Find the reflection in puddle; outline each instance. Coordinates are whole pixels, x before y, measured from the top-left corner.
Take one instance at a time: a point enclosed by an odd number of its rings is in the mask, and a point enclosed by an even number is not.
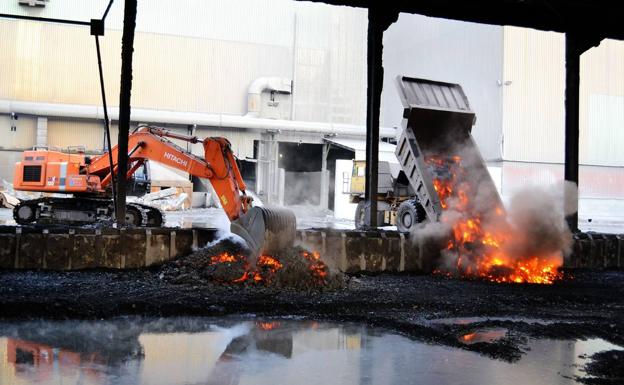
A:
[[[504,338],[508,330],[504,328],[486,328],[484,329],[480,329],[463,335],[459,337],[460,342],[467,344],[481,343],[482,342],[490,343],[500,339]]]
[[[513,317],[451,317],[447,318],[440,318],[427,320],[427,324],[441,324],[466,325],[476,323],[492,321],[499,321],[524,322],[530,324],[541,324],[546,325],[558,322],[568,322],[570,321],[552,320],[547,320],[535,318]]]
[[[580,374],[577,367],[584,362],[579,356],[617,347],[600,340],[574,341],[530,340],[528,353],[519,361],[513,364],[491,359],[469,351],[417,342],[381,330],[359,325],[285,320],[269,320],[186,318],[156,319],[122,318],[109,321],[40,321],[0,324],[0,383],[4,385],[41,384],[210,384],[405,384],[409,383],[432,384],[460,383],[465,384],[574,384],[570,377]]]

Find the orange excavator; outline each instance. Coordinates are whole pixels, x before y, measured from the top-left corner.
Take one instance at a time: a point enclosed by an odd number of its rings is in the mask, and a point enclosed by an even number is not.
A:
[[[129,135],[129,167],[125,178],[130,178],[147,159],[187,172],[191,175],[209,180],[218,196],[222,207],[231,222],[231,231],[241,236],[247,243],[252,253],[256,257],[262,253],[273,254],[294,243],[296,224],[295,215],[290,211],[285,209],[254,206],[252,197],[246,195],[246,186],[241,175],[228,139],[220,137],[201,138],[176,133],[159,127],[141,126]],[[111,166],[109,159],[117,159],[118,146],[111,149],[112,157],[107,152],[96,157],[90,157],[81,152],[75,153],[36,149],[23,152],[22,161],[15,164],[14,189],[25,191],[72,194],[74,197],[48,197],[23,201],[13,209],[14,218],[18,224],[63,224],[78,225],[113,222],[114,206],[111,197],[112,173],[117,173],[117,165]],[[158,209],[137,203],[128,203],[126,207],[126,223],[133,226],[160,226],[163,222],[163,215]],[[173,143],[170,139],[203,144],[205,156],[201,158]]]

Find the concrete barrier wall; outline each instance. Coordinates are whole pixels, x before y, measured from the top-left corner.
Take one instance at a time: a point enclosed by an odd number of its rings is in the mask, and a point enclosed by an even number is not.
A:
[[[25,227],[0,226],[0,269],[30,269],[75,270],[93,268],[108,268],[119,269],[151,266],[189,254],[194,248],[202,247],[216,239],[218,229],[183,229],[169,228],[124,230],[110,229],[45,229]],[[368,272],[432,272],[442,246],[438,244],[412,241],[408,235],[394,231],[326,230],[298,230],[297,243],[310,250],[319,251],[326,262],[331,266],[347,273]],[[610,235],[590,233],[575,234],[571,256],[565,257],[564,266],[572,268],[624,268],[624,235]]]
[[[574,241],[571,255],[566,258],[564,266],[572,268],[624,268],[624,235],[618,234],[579,233],[574,235]]]
[[[297,240],[303,247],[320,252],[324,260],[331,266],[347,273],[353,273],[362,271],[371,272],[408,272],[433,271],[433,262],[441,249],[440,245],[413,242],[407,234],[391,231],[322,230],[298,230]]]
[[[0,268],[28,269],[73,270],[92,268],[113,268],[118,269],[142,267],[158,264],[190,253],[193,248],[201,247],[216,239],[217,229],[171,229],[167,228],[122,230],[112,229],[85,229],[81,228],[63,229],[44,229],[24,227],[0,226]]]
[[[408,235],[394,231],[315,230],[298,230],[298,241],[306,248],[319,251],[325,260],[334,267],[349,273],[362,271],[371,272],[430,272],[434,269],[436,260],[442,247],[438,245],[412,241]],[[611,235],[591,233],[580,233],[575,235],[571,254],[564,259],[564,267],[575,268],[624,268],[624,235]]]

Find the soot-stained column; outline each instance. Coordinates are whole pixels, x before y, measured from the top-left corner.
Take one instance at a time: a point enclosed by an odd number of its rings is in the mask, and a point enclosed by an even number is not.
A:
[[[122,227],[125,226],[126,207],[126,175],[128,167],[128,142],[131,108],[132,66],[134,37],[136,22],[137,0],[125,0],[124,11],[124,20],[122,40],[121,65],[121,78],[120,91],[119,114],[118,151],[118,155],[117,166],[118,164],[117,179],[118,183],[117,190],[117,204],[116,217],[118,225]]]
[[[398,10],[389,10],[385,7],[373,6],[368,9],[367,63],[367,105],[366,128],[366,182],[365,186],[366,214],[365,222],[368,227],[377,227],[377,202],[376,197],[378,189],[378,161],[379,139],[379,124],[381,95],[383,84],[383,67],[382,63],[383,45],[383,33],[391,23],[397,20]]]
[[[569,32],[566,35],[565,49],[566,71],[565,104],[565,152],[564,179],[574,183],[578,188],[579,182],[579,118],[580,60],[581,54],[591,47],[599,44],[603,38],[589,37],[585,34]],[[571,231],[576,232],[578,229],[578,199],[574,193],[574,198],[566,196],[565,201],[576,199],[574,213],[570,215],[566,218]]]

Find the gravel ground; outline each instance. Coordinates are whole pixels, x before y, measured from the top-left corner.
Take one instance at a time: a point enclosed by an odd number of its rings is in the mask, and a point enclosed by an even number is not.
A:
[[[517,285],[502,285],[486,282],[456,280],[432,276],[394,276],[388,275],[347,277],[345,288],[330,290],[299,290],[284,288],[279,289],[251,284],[219,284],[204,280],[173,282],[164,278],[167,267],[127,271],[42,272],[38,271],[0,271],[0,301],[1,317],[6,319],[47,317],[52,318],[97,318],[131,314],[152,315],[219,315],[252,313],[264,316],[284,316],[295,315],[319,319],[356,321],[389,328],[420,339],[483,352],[495,357],[511,360],[519,357],[521,340],[506,340],[502,343],[463,345],[456,338],[468,331],[484,327],[502,326],[526,336],[556,338],[580,338],[599,337],[624,347],[624,272],[574,271],[574,279],[548,286],[523,284]],[[436,323],[436,319],[450,317],[478,317],[474,322],[452,323]],[[535,323],[532,319],[547,319],[550,323]],[[512,320],[491,317],[514,317]]]

